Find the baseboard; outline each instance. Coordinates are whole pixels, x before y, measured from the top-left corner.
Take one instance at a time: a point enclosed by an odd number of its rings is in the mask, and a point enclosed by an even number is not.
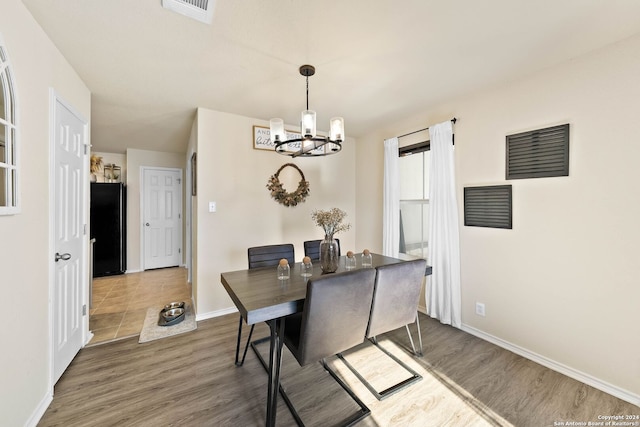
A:
[[[51,403],[53,399],[52,391],[45,395],[34,411],[30,418],[24,423],[25,427],[36,427],[48,408]]]
[[[85,342],[83,346],[87,346],[94,336],[93,332],[90,329],[87,334]]]
[[[205,313],[197,313],[196,316],[196,321],[199,321],[213,318],[218,317],[229,314],[235,313],[239,312],[238,311],[236,307],[232,307],[224,309]]]
[[[562,374],[630,403],[634,405],[640,406],[640,396],[575,369],[553,360],[533,352],[504,340],[467,325],[463,324],[461,330],[512,352]]]

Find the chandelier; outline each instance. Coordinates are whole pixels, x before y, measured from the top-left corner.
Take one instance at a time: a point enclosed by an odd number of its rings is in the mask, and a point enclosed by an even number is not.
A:
[[[301,124],[300,135],[294,135],[292,139],[287,139],[287,134],[284,128],[284,123],[282,119],[276,118],[270,120],[270,132],[271,142],[275,144],[275,150],[277,153],[293,157],[308,157],[323,156],[336,153],[341,151],[344,138],[344,121],[342,117],[335,117],[330,119],[330,136],[319,136],[316,132],[316,115],[315,111],[309,110],[309,77],[315,75],[315,68],[311,65],[302,65],[299,69],[300,74],[306,77],[306,110],[302,111],[301,116]]]

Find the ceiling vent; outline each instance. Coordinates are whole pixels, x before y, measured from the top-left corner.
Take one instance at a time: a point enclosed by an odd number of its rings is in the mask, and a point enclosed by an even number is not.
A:
[[[215,0],[162,0],[162,6],[165,8],[194,19],[209,24],[211,24],[213,17],[213,12]]]

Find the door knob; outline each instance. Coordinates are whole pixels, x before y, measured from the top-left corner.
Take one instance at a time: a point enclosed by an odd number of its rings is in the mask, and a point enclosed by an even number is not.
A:
[[[147,226],[151,226],[150,225],[148,222],[144,224]]]
[[[71,258],[71,254],[67,253],[62,254],[56,253],[55,256],[55,262],[57,262],[62,259],[63,260],[65,261],[70,259]]]

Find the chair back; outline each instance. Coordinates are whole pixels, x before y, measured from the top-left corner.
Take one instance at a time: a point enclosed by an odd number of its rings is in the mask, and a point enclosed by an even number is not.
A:
[[[313,240],[309,241],[304,241],[304,248],[305,256],[310,257],[312,261],[318,261],[320,257],[320,244],[323,240]],[[338,256],[342,255],[341,254],[340,247],[340,243],[339,239],[334,239],[338,245]]]
[[[295,262],[294,249],[293,244],[280,244],[276,245],[270,245],[248,248],[248,269],[277,266],[280,259],[284,258],[287,259],[292,268]]]
[[[375,269],[362,269],[343,273],[325,275],[308,280],[306,297],[302,314],[302,319],[298,321],[299,331],[295,327],[288,331],[289,321],[285,326],[285,342],[296,358],[301,366],[315,362],[363,343],[372,302],[375,277]]]
[[[377,335],[391,331],[414,322],[416,318],[419,299],[426,268],[426,259],[417,259],[378,267],[375,282],[375,288],[370,317],[366,334],[366,338],[371,338]]]

